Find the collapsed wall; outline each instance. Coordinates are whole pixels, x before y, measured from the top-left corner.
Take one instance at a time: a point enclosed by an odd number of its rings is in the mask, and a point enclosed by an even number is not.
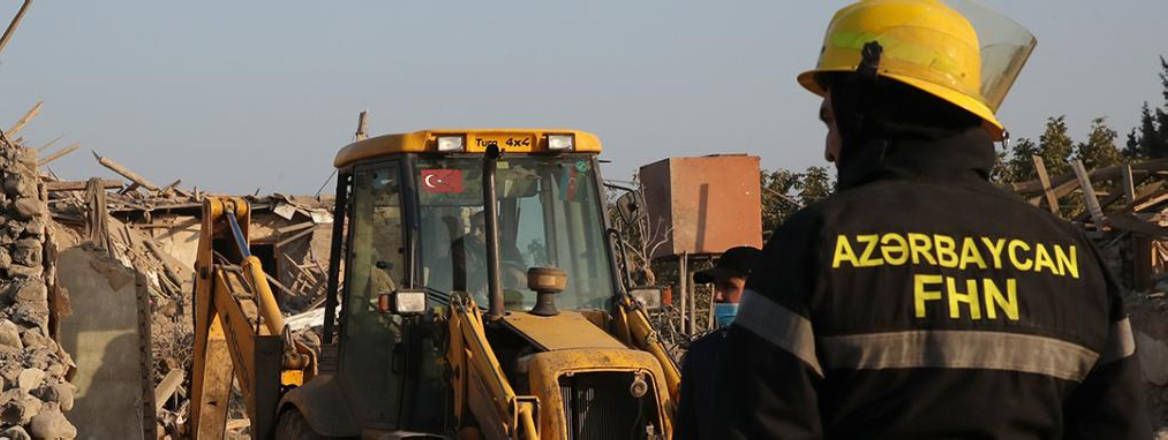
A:
[[[0,173],[3,177],[3,190],[0,197],[0,322],[0,436],[14,439],[27,438],[67,439],[76,437],[77,431],[63,414],[72,408],[74,391],[67,379],[72,371],[72,360],[54,338],[59,319],[68,306],[56,285],[55,246],[48,230],[47,195],[38,177],[36,151],[4,142],[0,143]]]

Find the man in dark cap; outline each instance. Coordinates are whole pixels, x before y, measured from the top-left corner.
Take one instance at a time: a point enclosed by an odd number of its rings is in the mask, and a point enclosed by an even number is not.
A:
[[[683,361],[679,408],[676,421],[675,439],[699,439],[712,438],[712,421],[708,419],[712,411],[715,378],[713,376],[717,360],[725,339],[726,329],[736,316],[740,299],[749,273],[761,251],[755,247],[742,246],[729,249],[721,257],[713,268],[695,273],[693,278],[695,283],[713,283],[714,314],[718,329],[692,342]]]

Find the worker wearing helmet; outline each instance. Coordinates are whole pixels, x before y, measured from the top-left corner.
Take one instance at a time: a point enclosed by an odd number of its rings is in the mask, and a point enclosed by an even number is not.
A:
[[[819,113],[829,128],[826,155],[838,169],[838,193],[795,214],[773,233],[749,278],[718,367],[719,438],[1074,438],[1113,439],[1150,438],[1150,427],[1143,408],[1131,329],[1122,306],[1120,289],[1081,230],[990,184],[987,177],[995,160],[994,141],[1005,138],[1005,128],[994,114],[1035,43],[1033,37],[1019,25],[968,2],[927,0],[863,0],[839,10],[829,26],[815,69],[799,76],[799,84],[825,99]]]

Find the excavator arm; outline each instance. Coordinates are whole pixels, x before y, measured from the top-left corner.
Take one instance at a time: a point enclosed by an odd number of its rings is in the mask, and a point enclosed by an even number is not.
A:
[[[208,197],[203,203],[201,231],[197,257],[194,302],[194,325],[195,339],[190,417],[193,439],[220,439],[224,437],[233,378],[244,396],[254,438],[269,438],[275,423],[277,405],[284,387],[300,385],[316,373],[316,356],[310,349],[292,340],[259,259],[250,253],[248,237],[250,207],[243,199]]]
[[[482,314],[470,296],[459,296],[452,299],[449,326],[450,347],[446,355],[454,371],[453,381],[455,418],[461,421],[473,415],[484,438],[499,439],[534,440],[540,438],[536,425],[539,400],[534,396],[516,396],[485,336]],[[463,413],[468,409],[471,414]]]

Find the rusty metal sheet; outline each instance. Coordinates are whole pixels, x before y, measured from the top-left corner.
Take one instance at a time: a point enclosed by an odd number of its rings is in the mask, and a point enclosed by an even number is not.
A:
[[[741,154],[695,157],[678,157],[666,159],[642,167],[639,174],[652,226],[667,228],[666,243],[658,248],[652,258],[672,257],[683,254],[719,254],[734,246],[762,247],[762,232],[759,157]]]

